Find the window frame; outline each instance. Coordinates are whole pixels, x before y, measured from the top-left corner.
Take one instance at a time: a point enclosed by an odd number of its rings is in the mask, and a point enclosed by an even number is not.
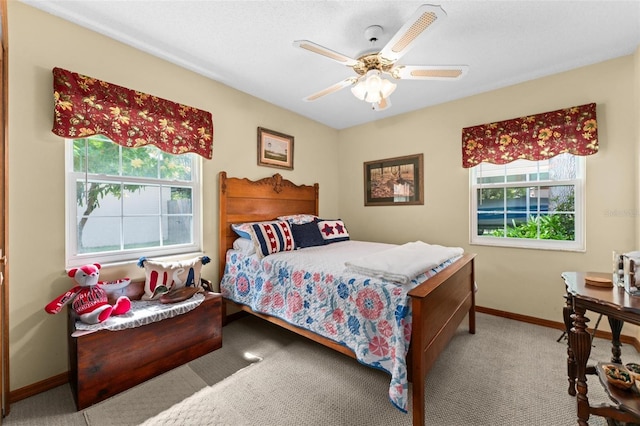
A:
[[[525,181],[476,184],[478,166],[469,169],[470,202],[469,241],[470,245],[548,250],[586,252],[586,238],[585,233],[586,213],[585,209],[586,167],[585,157],[574,155],[576,162],[576,175],[575,179]],[[505,237],[498,237],[482,235],[477,235],[478,220],[477,195],[479,189],[494,188],[531,187],[560,186],[569,186],[574,186],[575,230],[575,237],[574,241],[558,240],[551,240]]]
[[[200,155],[192,154],[193,158],[191,174],[192,180],[188,181],[120,176],[79,172],[74,171],[74,158],[73,145],[74,139],[65,138],[65,264],[67,269],[77,267],[91,263],[99,263],[103,265],[109,265],[137,262],[141,256],[159,258],[178,255],[202,254],[203,217],[202,212],[202,181],[201,177],[202,159]],[[89,253],[78,253],[77,240],[77,216],[76,182],[79,177],[85,180],[97,180],[109,183],[117,183],[149,185],[156,185],[160,184],[190,188],[192,195],[192,243],[171,245],[167,247],[152,247]],[[127,148],[117,144],[120,151]],[[174,155],[166,152],[163,155]]]

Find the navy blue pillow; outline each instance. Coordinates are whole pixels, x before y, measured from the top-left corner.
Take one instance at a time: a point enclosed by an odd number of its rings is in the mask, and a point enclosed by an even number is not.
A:
[[[296,248],[304,248],[324,245],[325,241],[317,225],[317,220],[313,220],[315,221],[303,224],[290,224]]]

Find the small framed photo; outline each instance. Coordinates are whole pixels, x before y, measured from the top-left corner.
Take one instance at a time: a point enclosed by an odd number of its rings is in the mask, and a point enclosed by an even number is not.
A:
[[[423,178],[423,154],[412,155],[367,162],[364,163],[364,184],[365,206],[413,205],[424,205]]]
[[[278,132],[260,127],[258,127],[258,165],[293,170],[293,161],[294,137]]]

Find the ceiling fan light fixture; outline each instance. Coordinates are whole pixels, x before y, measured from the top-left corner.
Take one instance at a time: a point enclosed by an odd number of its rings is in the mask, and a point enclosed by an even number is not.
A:
[[[395,63],[413,47],[424,32],[431,32],[447,16],[442,7],[437,5],[422,4],[381,49],[373,46],[380,40],[385,30],[379,25],[371,25],[365,29],[364,36],[371,45],[370,49],[363,51],[358,58],[352,58],[307,40],[294,41],[295,46],[343,64],[352,69],[356,75],[315,94],[307,97],[305,101],[311,101],[350,86],[353,95],[358,99],[370,103],[373,110],[381,111],[390,107],[389,97],[397,89],[396,81],[404,79],[452,81],[462,77],[467,73],[469,67],[465,65],[403,65]]]
[[[380,101],[382,99],[381,92],[377,91],[368,91],[365,98],[365,101],[369,103],[376,103]]]
[[[394,92],[397,86],[397,84],[393,83],[390,81],[386,79],[382,79],[381,88],[382,98],[386,98]]]
[[[379,91],[382,83],[381,82],[382,80],[380,76],[380,71],[376,69],[368,71],[365,76],[365,83],[368,91]]]
[[[386,79],[381,77],[380,71],[376,69],[368,71],[364,76],[360,78],[356,84],[351,89],[352,92],[358,99],[363,100],[369,103],[376,104],[390,95],[395,89],[397,85]]]
[[[382,111],[390,107],[391,105],[391,101],[387,98],[382,98],[380,102],[372,104],[372,108],[376,111]]]
[[[363,80],[358,80],[356,84],[351,88],[351,90],[354,96],[360,100],[365,100],[366,90],[364,83],[361,81]]]

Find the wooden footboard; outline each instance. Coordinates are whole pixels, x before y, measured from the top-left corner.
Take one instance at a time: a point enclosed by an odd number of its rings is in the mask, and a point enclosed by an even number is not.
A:
[[[449,342],[464,318],[468,315],[469,323],[469,332],[475,335],[475,299],[474,254],[465,254],[462,258],[409,292],[412,302],[412,337],[408,358],[410,362],[410,374],[412,385],[413,417],[413,425],[424,425],[425,413],[425,378],[440,354]]]

